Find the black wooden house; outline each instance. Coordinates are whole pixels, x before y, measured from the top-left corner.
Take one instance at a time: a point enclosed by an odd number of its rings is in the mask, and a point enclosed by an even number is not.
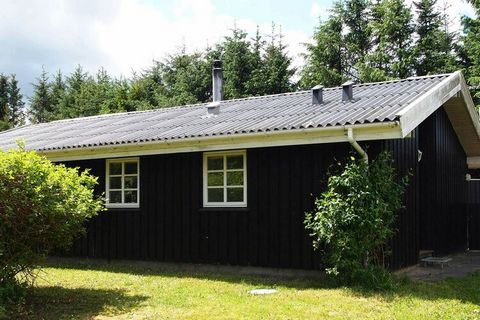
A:
[[[105,192],[108,210],[89,222],[87,235],[76,243],[71,253],[79,256],[198,263],[212,263],[309,269],[318,267],[319,256],[312,250],[311,241],[303,226],[304,212],[313,207],[314,199],[325,188],[327,171],[331,165],[353,152],[372,157],[383,149],[392,150],[399,174],[411,171],[412,176],[405,198],[405,209],[399,212],[397,234],[392,242],[392,266],[396,268],[416,263],[421,249],[449,252],[467,248],[467,169],[480,167],[480,125],[479,118],[461,72],[358,85],[348,83],[336,88],[316,87],[308,91],[222,101],[221,96],[221,69],[214,68],[214,102],[148,111],[104,115],[29,125],[0,133],[0,146],[4,150],[15,147],[17,138],[24,139],[27,147],[56,162],[91,170],[99,178],[98,193]]]

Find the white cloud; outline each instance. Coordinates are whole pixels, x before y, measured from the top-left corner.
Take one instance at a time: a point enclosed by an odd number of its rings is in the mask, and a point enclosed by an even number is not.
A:
[[[325,21],[328,17],[330,13],[329,12],[330,7],[331,9],[331,5],[329,6],[321,5],[317,2],[313,2],[311,6],[310,13],[310,17],[315,20],[316,23],[320,18],[321,21]]]
[[[27,85],[40,75],[42,65],[51,73],[61,68],[67,74],[79,63],[92,73],[103,66],[112,74],[129,76],[132,70],[141,70],[151,65],[153,59],[160,59],[175,51],[185,43],[188,51],[200,50],[221,40],[234,24],[253,35],[258,23],[249,19],[236,19],[232,16],[218,13],[210,0],[176,0],[172,9],[162,7],[153,3],[139,0],[107,0],[100,1],[92,0],[76,1],[48,0],[40,1],[19,0],[2,3],[0,18],[0,72],[16,73],[27,92],[31,90]],[[297,56],[304,49],[300,43],[308,41],[308,35],[298,31],[282,29],[296,66],[302,62]],[[271,25],[260,25],[261,31],[269,33]]]

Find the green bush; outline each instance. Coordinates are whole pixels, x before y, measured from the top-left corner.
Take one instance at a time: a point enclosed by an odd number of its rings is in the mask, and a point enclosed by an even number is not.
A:
[[[331,175],[328,180],[328,189],[315,200],[315,211],[306,213],[305,225],[313,239],[313,244],[316,249],[322,250],[327,273],[334,275],[345,281],[359,281],[374,286],[388,281],[387,265],[389,252],[388,242],[395,233],[394,224],[398,211],[402,206],[402,198],[407,182],[407,177],[399,180],[393,167],[390,153],[382,152],[377,158],[369,164],[351,157],[351,160],[339,174]]]
[[[1,296],[0,300],[5,300],[14,285],[33,281],[33,271],[36,264],[54,248],[68,248],[72,243],[75,237],[84,232],[84,225],[85,221],[98,213],[103,207],[103,200],[99,197],[94,196],[93,189],[98,180],[86,171],[81,173],[76,169],[54,164],[33,152],[26,152],[21,145],[19,150],[13,150],[6,152],[0,152],[0,290]]]

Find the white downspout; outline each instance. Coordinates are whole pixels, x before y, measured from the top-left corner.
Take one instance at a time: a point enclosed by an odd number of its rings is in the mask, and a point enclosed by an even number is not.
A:
[[[347,127],[347,137],[349,142],[353,147],[361,156],[364,161],[368,164],[368,155],[366,152],[358,143],[354,138],[353,134],[353,130],[350,126],[348,129]]]

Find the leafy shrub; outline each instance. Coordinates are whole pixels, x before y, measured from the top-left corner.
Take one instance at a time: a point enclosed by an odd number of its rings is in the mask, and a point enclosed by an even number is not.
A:
[[[386,282],[389,276],[386,267],[389,251],[388,242],[395,233],[394,224],[398,210],[402,207],[402,197],[408,180],[406,176],[398,182],[390,153],[382,152],[377,158],[369,164],[352,157],[340,174],[330,176],[328,180],[328,189],[315,200],[315,211],[306,213],[305,222],[306,229],[310,231],[315,249],[322,250],[327,273],[337,276],[342,280],[369,283],[373,286]]]
[[[37,263],[54,248],[66,248],[71,245],[75,237],[84,231],[84,222],[99,212],[103,206],[102,198],[94,196],[93,189],[98,180],[86,171],[81,173],[76,169],[54,164],[33,152],[26,152],[21,145],[19,150],[13,150],[6,152],[0,152],[0,286],[3,297],[13,290],[11,285],[33,281],[32,271]]]

